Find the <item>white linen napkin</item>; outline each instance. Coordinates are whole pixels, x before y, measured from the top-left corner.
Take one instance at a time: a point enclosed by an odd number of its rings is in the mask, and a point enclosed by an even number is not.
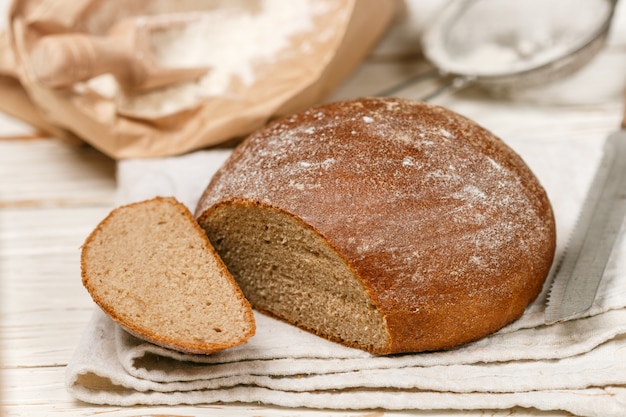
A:
[[[376,356],[327,341],[261,314],[256,314],[257,334],[243,345],[208,356],[182,354],[147,343],[128,334],[97,309],[67,369],[67,388],[76,398],[92,403],[118,405],[194,404],[220,402],[259,402],[289,407],[352,409],[409,409],[416,410],[505,409],[517,406],[546,410],[562,410],[581,416],[626,416],[626,242],[622,238],[617,244],[594,304],[587,317],[549,326],[544,325],[544,309],[548,285],[520,319],[493,335],[458,349],[442,352],[385,356]],[[525,159],[547,190],[557,218],[557,259],[562,254],[601,154],[602,142],[572,138],[509,141],[509,145]],[[211,176],[229,155],[229,150],[209,150],[178,157],[147,160],[126,160],[118,163],[119,203],[129,203],[159,195],[176,197],[192,209]]]

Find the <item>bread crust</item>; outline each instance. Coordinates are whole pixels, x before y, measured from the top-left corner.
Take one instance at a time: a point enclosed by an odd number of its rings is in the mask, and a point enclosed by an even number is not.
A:
[[[384,314],[391,340],[383,354],[447,349],[482,338],[520,317],[526,307],[540,292],[553,260],[556,240],[554,216],[546,193],[524,161],[502,141],[474,122],[445,108],[408,100],[388,98],[366,98],[323,105],[276,121],[246,139],[211,181],[199,202],[195,213],[201,225],[213,206],[247,201],[278,209],[298,218],[326,239],[356,272],[378,309]]]

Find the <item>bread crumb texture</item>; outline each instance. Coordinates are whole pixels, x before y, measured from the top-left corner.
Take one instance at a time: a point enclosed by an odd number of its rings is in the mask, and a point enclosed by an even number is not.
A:
[[[255,324],[250,305],[190,212],[185,206],[174,199],[157,197],[153,199],[116,208],[94,230],[83,245],[81,263],[83,284],[103,311],[134,335],[159,345],[180,351],[194,353],[210,353],[243,343],[255,333]]]
[[[551,206],[540,183],[519,156],[495,136],[471,120],[444,108],[419,102],[389,98],[368,98],[328,104],[277,120],[245,140],[209,184],[197,207],[196,216],[253,306],[327,338],[375,353],[413,352],[451,348],[482,338],[518,318],[540,291],[552,263],[555,247],[555,226]]]

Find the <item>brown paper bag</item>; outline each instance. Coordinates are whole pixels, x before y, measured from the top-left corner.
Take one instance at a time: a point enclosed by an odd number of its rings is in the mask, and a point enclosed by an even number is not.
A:
[[[301,0],[290,2],[266,0],[188,0],[172,2],[159,2],[144,0],[15,0],[10,11],[8,33],[0,42],[0,84],[4,94],[10,91],[15,98],[2,100],[0,108],[58,136],[80,138],[114,158],[168,156],[223,143],[246,135],[272,118],[318,103],[352,72],[375,44],[393,17],[395,2],[374,0]],[[21,102],[18,110],[12,103]]]

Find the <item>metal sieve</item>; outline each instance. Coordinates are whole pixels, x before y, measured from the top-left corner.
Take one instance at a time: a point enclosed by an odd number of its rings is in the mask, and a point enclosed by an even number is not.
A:
[[[385,92],[380,95],[392,95],[421,80],[434,76],[447,79],[443,86],[423,99],[428,100],[447,91],[453,92],[470,85],[478,84],[494,92],[505,93],[518,89],[540,85],[570,75],[590,61],[605,44],[617,0],[452,0],[445,5],[425,29],[422,39],[422,48],[424,55],[436,68],[435,74],[422,74]]]

